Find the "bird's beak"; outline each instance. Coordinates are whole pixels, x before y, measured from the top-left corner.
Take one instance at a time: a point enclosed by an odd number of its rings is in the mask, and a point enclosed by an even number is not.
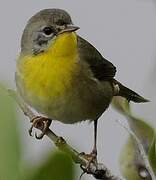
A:
[[[72,25],[68,25],[58,33],[59,34],[57,35],[62,34],[66,32],[73,32],[79,30],[77,29],[81,29],[79,27]]]

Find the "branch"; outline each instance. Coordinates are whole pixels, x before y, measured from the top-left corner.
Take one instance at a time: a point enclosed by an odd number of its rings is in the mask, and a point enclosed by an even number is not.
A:
[[[155,173],[154,175],[153,169],[152,169],[149,161],[143,146],[140,140],[137,136],[130,128],[131,127],[128,127],[119,120],[116,121],[132,136],[135,141],[137,145],[141,156],[142,156],[145,166],[149,173],[152,179],[153,180],[155,180],[156,178]]]
[[[58,149],[68,154],[73,160],[76,164],[80,164],[81,167],[84,172],[84,174],[89,174],[93,176],[97,179],[106,180],[122,180],[121,178],[114,176],[108,168],[104,165],[100,163],[96,163],[92,162],[90,163],[90,161],[87,157],[86,154],[80,153],[71,147],[63,138],[58,136],[53,132],[49,129],[46,132],[46,136],[56,145]],[[32,111],[18,95],[15,90],[9,90],[9,95],[14,98],[14,99],[20,107],[21,109],[27,117],[31,120],[37,116],[32,112]],[[42,131],[42,128],[40,127],[35,127],[38,129]],[[89,170],[88,168],[88,164],[90,164],[89,167]]]

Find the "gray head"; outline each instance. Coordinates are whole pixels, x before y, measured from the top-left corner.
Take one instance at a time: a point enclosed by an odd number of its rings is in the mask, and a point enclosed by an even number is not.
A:
[[[31,18],[28,22],[25,28],[22,36],[21,45],[21,52],[24,54],[34,54],[34,55],[42,52],[45,51],[50,42],[58,35],[62,33],[67,32],[75,31],[79,28],[75,26],[74,27],[70,16],[66,11],[59,9],[46,9],[39,12],[32,17]]]

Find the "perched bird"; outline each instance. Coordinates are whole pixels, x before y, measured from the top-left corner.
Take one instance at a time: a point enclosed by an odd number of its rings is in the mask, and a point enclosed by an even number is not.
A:
[[[46,121],[43,132],[39,138],[42,138],[46,130],[50,124],[50,119],[59,121],[63,123],[71,124],[87,120],[94,121],[94,147],[91,154],[96,158],[97,152],[96,142],[97,136],[97,121],[102,114],[108,107],[112,100],[113,96],[120,96],[124,97],[130,101],[133,101],[139,103],[148,101],[133,91],[122,85],[121,83],[114,79],[116,73],[116,69],[114,65],[103,57],[94,46],[81,37],[77,35],[76,31],[80,28],[74,25],[73,24],[70,16],[66,11],[59,9],[46,9],[39,12],[29,20],[24,30],[21,41],[21,50],[20,55],[17,61],[16,79],[17,89],[20,95],[27,104],[35,109],[40,113],[46,116],[47,118],[38,117],[33,120],[33,127],[37,122]]]

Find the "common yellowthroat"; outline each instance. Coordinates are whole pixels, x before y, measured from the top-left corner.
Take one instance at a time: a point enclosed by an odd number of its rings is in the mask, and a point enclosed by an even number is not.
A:
[[[17,63],[16,79],[17,89],[20,95],[28,105],[36,109],[40,113],[46,116],[48,122],[51,121],[49,119],[60,121],[60,122],[70,124],[87,120],[94,121],[94,146],[92,154],[96,155],[97,153],[96,143],[97,131],[97,121],[102,114],[108,107],[112,100],[113,96],[120,96],[124,97],[130,101],[133,101],[139,103],[148,101],[133,91],[122,85],[121,83],[114,79],[116,73],[116,69],[114,65],[103,57],[94,46],[81,37],[77,35],[76,31],[79,29],[77,26],[73,25],[70,15],[65,11],[60,9],[45,9],[34,15],[28,22],[24,30],[21,41],[21,51]],[[43,118],[35,118],[33,125],[37,122],[46,120]],[[46,129],[51,124],[47,123],[40,138],[44,135]]]

